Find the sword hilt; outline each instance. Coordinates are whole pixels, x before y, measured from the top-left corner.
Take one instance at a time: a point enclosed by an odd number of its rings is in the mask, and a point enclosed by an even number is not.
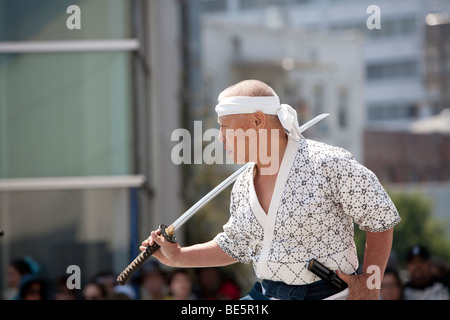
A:
[[[155,241],[152,246],[147,246],[147,248],[136,257],[128,266],[117,278],[117,282],[121,285],[125,285],[129,279],[143,264],[149,257],[153,255],[153,253],[157,251],[160,247]],[[175,231],[172,225],[168,227],[162,224],[161,224],[159,228],[162,235],[169,241],[173,243],[177,243],[174,233]]]

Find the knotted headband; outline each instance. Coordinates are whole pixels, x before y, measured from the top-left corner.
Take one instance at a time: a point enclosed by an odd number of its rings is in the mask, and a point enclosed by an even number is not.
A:
[[[260,96],[256,97],[240,96],[236,96],[234,97],[228,97],[221,100],[219,102],[215,109],[219,117],[225,115],[254,113],[258,111],[271,115],[277,115],[282,125],[293,138],[298,139],[302,138],[301,133],[300,135],[297,113],[290,105],[284,104],[280,104],[279,96]]]

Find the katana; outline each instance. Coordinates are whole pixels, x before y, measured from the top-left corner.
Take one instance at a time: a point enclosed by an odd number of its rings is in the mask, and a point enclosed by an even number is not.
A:
[[[250,163],[247,163],[227,178],[202,198],[183,214],[172,224],[168,226],[162,224],[158,227],[161,233],[169,242],[176,243],[175,232],[184,224],[196,213],[204,206],[236,180],[239,175],[247,169]],[[142,265],[153,253],[157,251],[160,247],[155,241],[152,246],[149,246],[136,257],[122,273],[118,276],[117,281],[120,285],[125,285],[128,280]],[[329,114],[325,113],[314,118],[302,125],[299,129],[300,133],[304,131],[316,123],[328,116]]]

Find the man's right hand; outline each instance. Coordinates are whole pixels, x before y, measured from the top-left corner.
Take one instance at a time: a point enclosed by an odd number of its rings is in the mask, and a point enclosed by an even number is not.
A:
[[[152,246],[156,242],[160,246],[159,250],[153,253],[153,256],[157,259],[162,263],[168,266],[175,267],[181,248],[178,243],[173,243],[169,241],[161,234],[160,230],[151,231],[151,235],[147,239],[143,241],[140,247],[140,251],[145,251],[148,246]]]

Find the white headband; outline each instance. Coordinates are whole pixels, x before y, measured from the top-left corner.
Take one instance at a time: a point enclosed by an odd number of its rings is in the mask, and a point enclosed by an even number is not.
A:
[[[277,115],[282,125],[289,133],[293,138],[298,139],[303,138],[299,131],[299,127],[297,113],[290,105],[284,104],[280,104],[279,97],[277,96],[260,96],[256,97],[240,96],[236,96],[234,97],[228,97],[221,100],[219,102],[215,109],[219,117],[225,115],[254,113],[255,112],[260,111],[266,114]]]

